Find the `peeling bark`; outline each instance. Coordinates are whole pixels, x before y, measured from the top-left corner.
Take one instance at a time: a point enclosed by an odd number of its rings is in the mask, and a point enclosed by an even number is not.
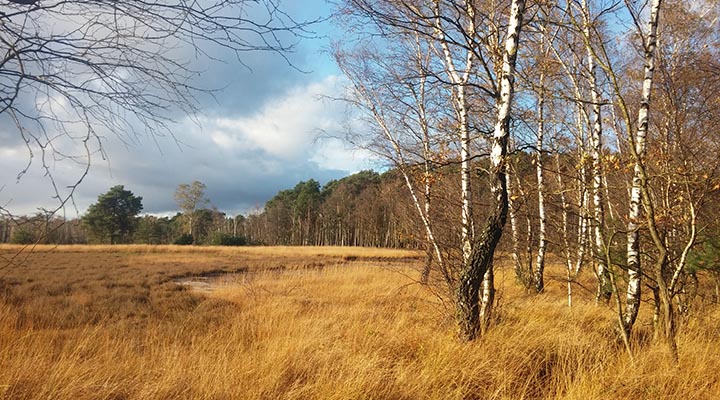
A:
[[[480,286],[487,272],[491,270],[495,249],[501,237],[507,216],[508,208],[507,185],[505,166],[507,154],[509,132],[510,112],[514,88],[514,79],[517,50],[526,0],[513,0],[511,5],[507,36],[504,49],[496,123],[492,140],[491,161],[491,181],[492,207],[483,228],[476,235],[470,258],[463,266],[458,284],[456,308],[461,337],[468,340],[476,339],[480,331],[479,292]]]
[[[544,278],[545,256],[547,244],[546,235],[545,189],[544,181],[542,151],[543,145],[545,121],[544,120],[544,109],[545,95],[543,86],[544,84],[544,73],[541,73],[540,80],[540,90],[538,95],[537,110],[538,127],[537,136],[537,147],[535,163],[536,168],[538,199],[538,215],[539,219],[538,250],[533,280],[537,293],[544,292]]]
[[[591,112],[592,127],[591,132],[593,195],[594,218],[593,222],[594,256],[597,267],[596,271],[598,282],[596,293],[596,301],[606,303],[610,300],[612,289],[609,278],[608,267],[606,262],[604,236],[605,231],[604,186],[602,162],[602,126],[601,99],[597,82],[594,52],[592,48],[590,31],[591,25],[591,15],[587,0],[582,0],[583,32],[586,49],[587,69],[587,79],[590,87],[591,103]]]
[[[650,100],[655,62],[657,39],[657,32],[661,0],[652,0],[650,18],[648,24],[648,30],[647,41],[644,45],[644,56],[645,60],[643,86],[638,114],[637,130],[634,140],[634,149],[631,149],[635,162],[631,191],[627,241],[628,286],[626,296],[626,305],[623,317],[623,328],[627,336],[629,337],[640,307],[642,273],[640,259],[640,242],[639,233],[641,214],[641,196],[647,196],[647,190],[643,164],[646,150],[646,139],[648,128]],[[671,314],[672,308],[670,304],[669,309],[663,310],[667,314]],[[659,284],[663,284],[662,271],[659,271],[660,280]],[[665,302],[664,296],[661,292],[661,300]],[[661,259],[666,257],[664,251]],[[672,315],[664,315],[669,318]],[[663,292],[663,287],[659,290]]]

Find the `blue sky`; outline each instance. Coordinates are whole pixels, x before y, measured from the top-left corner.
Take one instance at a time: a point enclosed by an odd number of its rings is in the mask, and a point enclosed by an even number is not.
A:
[[[295,52],[288,56],[295,69],[277,54],[258,52],[242,54],[246,67],[219,51],[213,55],[228,62],[222,63],[194,60],[203,71],[198,80],[207,88],[224,88],[212,97],[199,98],[201,112],[196,121],[181,116],[171,130],[176,138],[145,135],[124,141],[110,135],[104,141],[105,159],[95,156],[90,172],[73,196],[80,213],[111,187],[120,184],[143,198],[145,213],[166,214],[176,211],[173,194],[178,184],[199,180],[207,185],[207,194],[213,204],[229,214],[246,213],[259,208],[279,190],[294,186],[297,182],[312,178],[324,182],[374,165],[365,153],[353,150],[340,140],[327,138],[343,135],[345,105],[322,98],[343,91],[343,79],[326,51],[333,28],[328,22],[313,27],[319,37],[300,41]],[[0,144],[0,205],[16,214],[33,214],[40,208],[53,208],[58,205],[49,182],[36,159],[27,173],[17,180],[16,176],[27,165],[28,154],[23,145],[4,140]],[[306,20],[328,16],[332,9],[322,0],[286,1],[282,4],[297,20]],[[65,160],[49,163],[61,190],[80,175],[81,167]],[[73,206],[66,208],[67,217],[78,216]]]

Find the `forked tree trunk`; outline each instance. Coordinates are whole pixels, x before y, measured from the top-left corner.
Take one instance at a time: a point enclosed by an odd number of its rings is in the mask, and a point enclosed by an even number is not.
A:
[[[657,41],[657,32],[661,0],[653,0],[651,6],[650,19],[648,23],[649,30],[646,43],[644,43],[644,56],[645,60],[643,85],[638,116],[637,131],[634,141],[633,157],[635,158],[635,164],[631,190],[627,242],[628,286],[626,296],[626,306],[623,318],[623,327],[625,334],[629,337],[640,307],[641,293],[641,282],[642,274],[640,260],[639,226],[641,215],[641,198],[643,189],[643,165],[646,149],[646,138],[649,124],[648,119],[652,84],[655,65],[655,53]],[[661,292],[661,301],[663,296]]]
[[[509,133],[510,109],[513,95],[515,66],[520,32],[525,5],[525,0],[512,0],[510,11],[508,30],[504,51],[500,82],[500,95],[497,107],[497,118],[492,141],[491,160],[491,179],[490,186],[492,197],[492,206],[483,228],[476,234],[470,258],[463,266],[459,278],[456,303],[457,315],[461,338],[472,340],[478,337],[480,323],[479,302],[479,289],[486,274],[492,265],[495,249],[501,237],[507,216],[508,208],[507,185],[505,169]]]

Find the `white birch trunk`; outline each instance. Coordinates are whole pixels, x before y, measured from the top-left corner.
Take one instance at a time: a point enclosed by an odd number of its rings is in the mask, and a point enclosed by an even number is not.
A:
[[[429,145],[429,139],[427,131],[425,131],[425,140],[423,144],[425,154],[424,185],[423,199],[424,201],[424,213],[429,223],[431,212],[431,190],[432,186],[431,181],[431,172],[428,158],[427,158],[430,152]],[[426,249],[426,255],[427,255],[424,267],[421,277],[421,283],[426,284],[429,280],[431,270],[433,255],[433,247],[437,247],[431,227],[426,227],[426,238],[427,242]],[[437,260],[442,263],[442,256]],[[437,248],[435,253],[439,253],[439,248]]]
[[[568,218],[568,208],[562,176],[560,157],[560,153],[556,152],[556,163],[557,173],[556,177],[559,190],[561,203],[562,225],[563,252],[566,263],[567,291],[568,306],[572,308],[572,280],[574,277],[574,271],[572,259],[572,253],[570,248]]]
[[[425,231],[428,242],[430,243],[434,251],[437,262],[447,281],[451,282],[449,275],[447,273],[443,257],[434,235],[434,231],[431,224],[429,214],[425,213],[430,211],[429,204],[425,203],[425,207],[422,207],[415,192],[414,186],[408,175],[404,170],[404,168],[399,168],[403,176],[406,185],[411,195],[414,204],[421,218]]]
[[[639,225],[641,216],[642,166],[645,156],[651,91],[655,66],[655,53],[657,41],[657,29],[661,0],[652,0],[650,16],[648,27],[647,41],[644,45],[644,56],[645,60],[643,86],[638,114],[637,131],[634,140],[634,156],[636,160],[633,175],[630,200],[627,245],[628,284],[626,296],[626,306],[623,318],[623,328],[628,338],[636,319],[640,307],[641,293],[641,283],[642,273],[640,259]]]
[[[525,278],[525,286],[529,289],[533,287],[534,272],[533,265],[534,262],[533,257],[533,224],[530,213],[526,211],[525,216],[526,237],[524,242],[525,244],[525,252],[527,265],[521,265],[522,273]],[[524,199],[526,208],[529,208],[527,201],[529,197],[523,188],[522,182],[519,176],[516,172],[514,176],[520,198]],[[509,186],[513,177],[512,175],[507,178]]]
[[[489,320],[484,318],[490,315],[492,302],[481,317],[479,310],[479,291],[481,283],[485,281],[486,273],[491,270],[496,246],[500,239],[506,221],[508,208],[506,170],[505,166],[509,134],[510,113],[514,88],[514,80],[517,52],[525,7],[525,0],[512,0],[507,35],[504,48],[500,82],[500,89],[497,107],[497,116],[490,157],[492,177],[490,185],[493,198],[491,211],[483,229],[475,238],[471,256],[461,271],[456,304],[461,335],[468,341],[477,338],[479,325]],[[484,294],[490,292],[484,290]]]
[[[441,46],[443,53],[446,73],[452,85],[454,107],[457,115],[459,125],[461,180],[461,245],[464,264],[468,262],[472,250],[473,228],[472,194],[471,181],[470,131],[468,123],[468,108],[466,96],[466,87],[468,83],[473,65],[474,55],[471,50],[466,51],[464,68],[462,72],[457,70],[445,35],[440,12],[440,3],[436,0],[434,5],[436,14],[435,23],[435,35]],[[468,17],[468,24],[464,31],[470,37],[474,37],[475,31],[474,9],[467,1],[464,6]]]
[[[602,178],[603,186],[605,193],[605,204],[607,207],[607,214],[612,220],[616,216],[618,216],[614,206],[610,200],[611,198],[607,178],[607,168],[604,167],[602,173]]]
[[[425,231],[426,237],[433,249],[435,257],[447,283],[452,286],[453,280],[448,271],[445,265],[444,258],[437,242],[431,222],[430,215],[425,212],[430,210],[427,204],[423,205],[420,201],[416,192],[416,189],[405,168],[407,164],[402,147],[391,131],[382,115],[376,105],[371,94],[367,92],[366,88],[357,81],[353,81],[356,93],[362,98],[385,137],[391,145],[394,152],[393,160],[396,164],[402,175],[406,186],[410,192],[413,203],[421,219]],[[349,73],[345,71],[346,76],[352,78]]]
[[[596,292],[596,301],[607,303],[610,299],[612,289],[609,279],[605,251],[604,235],[605,229],[605,217],[602,160],[602,130],[601,99],[597,82],[594,53],[592,48],[590,28],[591,20],[591,14],[586,0],[582,0],[583,30],[586,52],[588,72],[587,77],[590,89],[592,114],[591,145],[594,219],[593,220],[594,256],[597,267],[598,286]]]
[[[572,306],[572,279],[578,275],[585,259],[587,245],[589,193],[587,187],[587,175],[585,159],[585,135],[584,126],[591,124],[589,116],[580,100],[583,98],[578,80],[573,72],[579,68],[574,62],[571,69],[566,60],[554,47],[550,45],[549,50],[553,52],[556,59],[573,85],[575,97],[578,101],[577,106],[576,124],[578,131],[577,143],[580,154],[580,163],[578,181],[578,216],[576,262],[574,268],[571,253],[569,236],[568,213],[568,208],[561,176],[557,175],[560,185],[563,205],[563,223],[566,260],[568,267],[567,279],[568,283],[568,303]],[[558,157],[558,171],[560,166]]]
[[[580,170],[580,178],[578,182],[579,188],[579,203],[578,205],[579,219],[577,239],[578,244],[575,271],[575,275],[579,274],[584,264],[588,241],[588,215],[589,193],[586,180],[587,176],[586,167],[583,165]]]
[[[417,93],[413,92],[417,106],[418,120],[422,133],[422,141],[424,168],[423,183],[423,188],[424,214],[429,224],[431,220],[431,210],[432,170],[431,166],[432,154],[430,132],[430,128],[428,124],[426,110],[426,77],[423,76],[420,80],[419,89]],[[433,258],[433,249],[435,252],[440,269],[444,276],[447,283],[451,284],[452,281],[448,272],[445,267],[439,248],[435,240],[432,227],[426,225],[426,259],[424,268],[421,277],[421,283],[426,284],[429,280]],[[415,40],[415,55],[418,71],[422,71],[424,58],[420,43],[419,37],[416,33]]]
[[[542,153],[544,134],[544,104],[545,100],[544,87],[544,73],[541,73],[540,80],[540,90],[538,96],[537,112],[538,124],[537,138],[536,165],[538,200],[539,234],[538,232],[538,250],[533,279],[536,291],[540,294],[544,289],[544,273],[546,245],[546,224],[545,201],[545,187],[544,182]]]
[[[495,298],[494,277],[494,272],[493,268],[488,268],[483,278],[482,285],[482,291],[480,308],[481,333],[485,334],[490,324],[492,317],[492,310]]]

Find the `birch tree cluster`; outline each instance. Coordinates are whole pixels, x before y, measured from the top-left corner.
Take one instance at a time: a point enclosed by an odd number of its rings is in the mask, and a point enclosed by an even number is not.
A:
[[[569,307],[581,273],[594,275],[596,302],[617,312],[616,334],[630,352],[640,307],[652,309],[655,336],[677,360],[675,337],[682,324],[694,311],[701,288],[717,281],[718,268],[712,257],[718,236],[717,207],[720,185],[719,90],[720,82],[720,6],[712,1],[649,2],[589,0],[548,1],[490,0],[344,0],[340,9],[340,25],[353,35],[334,47],[335,58],[353,89],[346,100],[362,110],[369,129],[351,132],[348,139],[384,158],[401,176],[429,257],[421,280],[442,287],[454,300],[461,337],[471,340],[481,336],[493,323],[495,249],[502,238],[519,283],[530,292],[542,294],[550,280],[566,286]],[[548,277],[544,269],[550,252],[563,259],[564,276]]]

